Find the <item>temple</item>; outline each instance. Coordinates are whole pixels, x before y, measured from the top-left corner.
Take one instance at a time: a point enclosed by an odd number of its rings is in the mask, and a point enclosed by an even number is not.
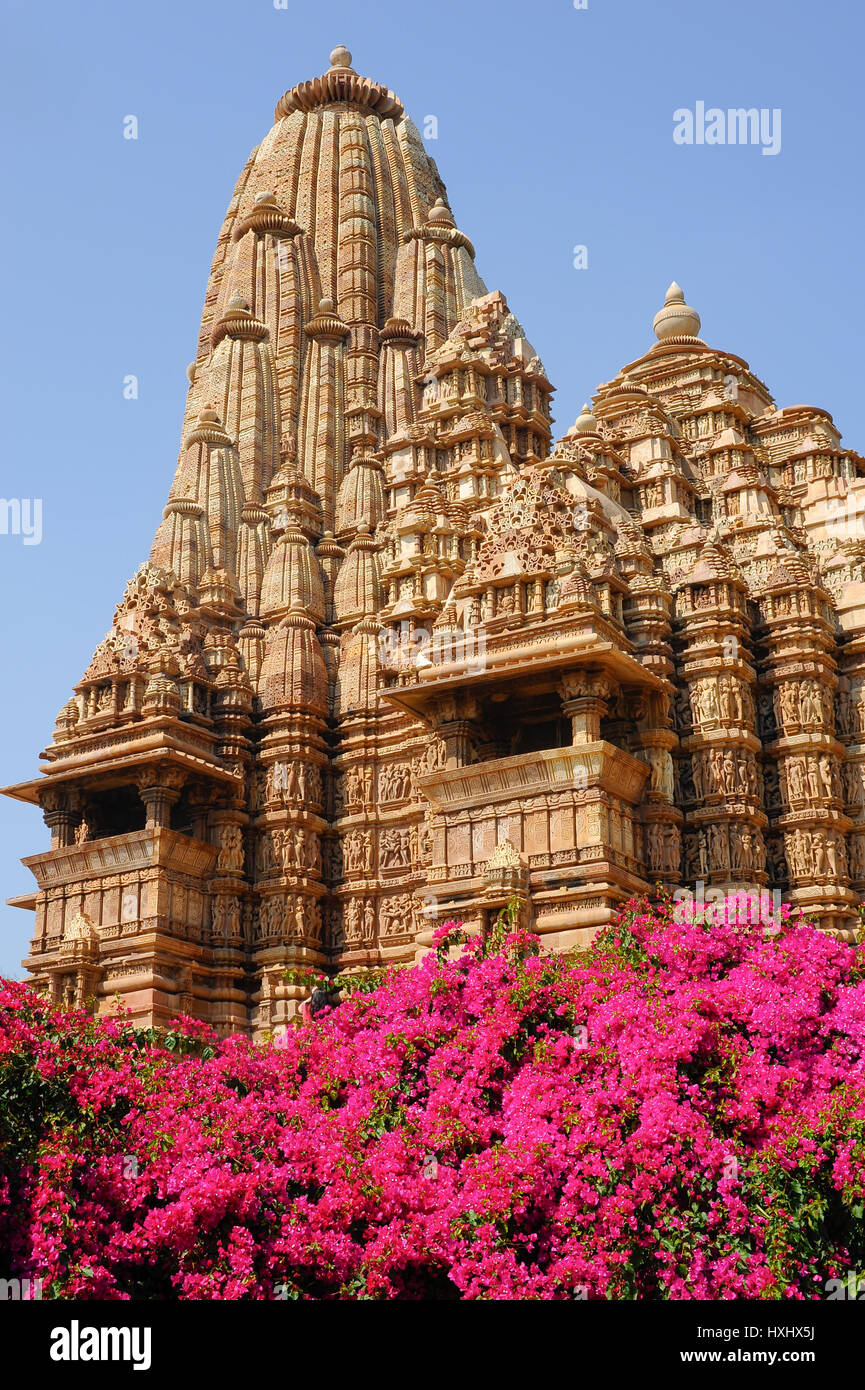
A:
[[[653,884],[777,890],[832,932],[850,933],[865,884],[865,459],[843,446],[830,414],[813,406],[778,407],[744,360],[700,339],[700,318],[674,283],[655,319],[652,345],[600,389],[557,444],[552,438],[551,387],[541,360],[503,296],[479,279],[472,242],[457,226],[436,167],[393,91],[354,72],[350,53],[338,47],[327,72],[284,93],[271,130],[242,170],[215,249],[190,383],[179,461],[149,559],[131,578],[107,634],[61,712],[37,777],[6,792],[42,807],[52,846],[28,858],[38,891],[15,902],[36,912],[27,971],[57,1001],[109,1011],[118,997],[140,1021],[162,1025],[182,1012],[259,1037],[291,1018],[299,995],[288,968],[355,969],[414,958],[449,917],[481,932],[509,900],[553,951],[587,943],[623,900]]]

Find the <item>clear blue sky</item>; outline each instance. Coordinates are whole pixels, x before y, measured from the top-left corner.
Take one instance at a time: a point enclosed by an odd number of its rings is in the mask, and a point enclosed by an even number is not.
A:
[[[126,580],[146,555],[174,472],[185,389],[213,247],[238,171],[271,125],[274,104],[285,88],[322,72],[337,42],[352,49],[355,69],[394,88],[417,124],[437,115],[438,139],[427,144],[446,182],[458,225],[475,241],[481,275],[506,294],[558,389],[554,410],[562,433],[592,390],[652,344],[651,320],[672,277],[700,312],[707,341],[746,357],[782,405],[808,401],[831,410],[849,445],[865,450],[861,336],[863,296],[862,60],[865,20],[850,0],[724,0],[592,0],[579,12],[570,0],[292,1],[281,11],[269,0],[187,0],[37,5],[30,0],[5,0],[3,17],[2,186],[4,452],[0,496],[43,499],[43,539],[37,546],[0,534],[4,629],[0,779],[4,784],[33,776],[55,718],[108,626]],[[673,144],[673,111],[706,106],[781,108],[783,146],[774,158],[753,147]],[[40,814],[3,798],[0,807],[0,888],[3,896],[29,891],[34,880],[17,859],[48,846]],[[0,972],[18,975],[32,920],[29,913],[1,908]],[[139,140],[122,139],[126,115],[138,116]],[[123,400],[123,379],[138,376],[139,399]],[[573,247],[588,247],[588,269],[573,269]]]

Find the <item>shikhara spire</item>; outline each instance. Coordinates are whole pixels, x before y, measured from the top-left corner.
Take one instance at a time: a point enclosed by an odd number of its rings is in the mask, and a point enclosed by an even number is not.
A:
[[[139,1016],[158,1022],[188,1011],[227,1029],[264,1030],[289,1018],[299,992],[285,971],[300,964],[349,969],[412,956],[450,916],[480,931],[510,899],[553,949],[587,940],[621,900],[652,882],[779,890],[830,928],[846,930],[865,884],[864,547],[854,524],[865,468],[821,409],[779,409],[745,362],[701,340],[700,318],[674,281],[654,322],[655,345],[600,389],[554,449],[545,369],[501,293],[486,290],[435,165],[393,91],[358,74],[341,46],[324,75],[289,89],[276,105],[275,124],[241,172],[211,267],[175,475],[149,559],[131,579],[108,634],[61,712],[41,776],[11,792],[42,805],[53,847],[27,860],[38,881],[36,930],[27,968],[59,998],[108,1004],[119,993]]]

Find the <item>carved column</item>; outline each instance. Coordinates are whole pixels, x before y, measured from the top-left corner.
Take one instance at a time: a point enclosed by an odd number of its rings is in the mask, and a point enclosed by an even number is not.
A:
[[[688,689],[688,709],[679,715],[684,721],[682,748],[690,757],[690,769],[684,769],[681,782],[686,809],[684,880],[689,885],[699,880],[725,891],[762,888],[766,881],[763,831],[767,819],[761,804],[760,776],[755,756],[761,745],[755,731],[754,672],[748,641],[749,628],[746,604],[746,585],[720,548],[706,544],[699,563],[677,593],[677,617],[681,625],[680,673]]]
[[[75,842],[76,829],[81,822],[82,816],[81,802],[79,793],[65,788],[49,788],[42,793],[40,800],[45,824],[51,830],[51,850],[71,847]]]
[[[608,714],[609,702],[615,690],[614,683],[599,673],[573,672],[564,675],[559,685],[563,713],[572,721],[572,744],[577,745],[597,742],[601,737],[601,720]]]
[[[681,878],[681,828],[684,816],[676,804],[676,774],[672,751],[679,743],[668,713],[670,698],[666,692],[623,699],[621,741],[650,767],[650,776],[646,784],[641,812],[644,840],[643,850],[646,876],[650,881],[678,884]]]
[[[460,692],[438,703],[435,714],[435,725],[438,736],[443,741],[445,752],[445,767],[449,769],[467,766],[473,759],[476,745],[481,735],[478,719],[479,710],[475,698],[466,692]]]
[[[838,685],[828,595],[807,575],[797,574],[792,566],[781,568],[767,584],[760,602],[761,622],[764,739],[767,752],[776,764],[778,780],[772,842],[776,887],[789,887],[790,901],[829,927],[843,926],[851,914],[854,896],[849,887],[846,836],[852,822],[844,809],[844,789],[856,799],[855,774],[840,769],[845,747],[835,738],[835,692]]]
[[[205,839],[209,822],[217,854],[215,872],[208,884],[210,916],[210,938],[214,961],[213,976],[220,994],[219,1012],[216,1021],[228,1030],[241,1026],[244,1011],[235,996],[237,978],[245,965],[244,916],[249,909],[251,897],[247,853],[254,843],[249,833],[250,817],[249,809],[258,789],[249,784],[252,761],[251,736],[253,697],[248,675],[240,669],[235,651],[231,648],[215,682],[214,719],[219,741],[218,752],[237,779],[234,788],[226,792],[223,804],[214,811],[211,795],[209,813],[198,796],[189,795],[194,815],[194,833]]]
[[[137,781],[138,790],[146,809],[146,829],[169,828],[171,809],[177,802],[186,779],[185,771],[167,765],[148,768],[139,774]]]
[[[856,632],[841,652],[841,675],[836,696],[836,737],[844,748],[844,759],[839,768],[846,815],[851,821],[848,837],[848,871],[852,884],[860,898],[865,897],[865,638]]]

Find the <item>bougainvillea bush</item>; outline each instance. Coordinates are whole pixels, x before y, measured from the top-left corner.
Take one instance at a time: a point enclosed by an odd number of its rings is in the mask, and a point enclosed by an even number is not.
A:
[[[544,957],[535,938],[519,933],[455,949],[447,932],[419,966],[392,971],[333,1010],[262,1047],[237,1037],[217,1042],[191,1023],[159,1038],[119,1018],[99,1021],[53,1008],[20,983],[5,982],[0,1002],[0,1273],[42,1278],[44,1298],[313,1299],[425,1298],[628,1299],[826,1298],[826,1283],[865,1264],[865,964],[862,947],[838,943],[807,924],[680,921],[670,904],[631,903],[586,954]]]

